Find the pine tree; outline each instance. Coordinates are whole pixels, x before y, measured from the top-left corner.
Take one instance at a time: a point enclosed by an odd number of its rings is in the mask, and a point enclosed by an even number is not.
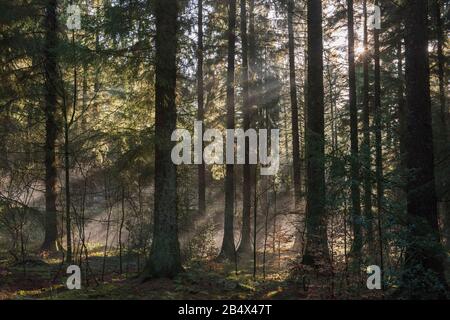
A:
[[[428,7],[426,2],[419,0],[410,0],[405,12],[406,96],[407,119],[406,150],[406,162],[409,173],[407,184],[407,225],[408,240],[406,249],[403,282],[405,293],[412,298],[444,298],[447,287],[444,273],[443,256],[440,252],[440,240],[438,222],[436,189],[435,191],[433,136],[432,132],[429,59],[428,54]]]
[[[176,129],[177,115],[175,98],[177,69],[176,62],[178,22],[178,0],[157,0],[154,4],[156,23],[156,54],[155,58],[156,76],[155,90],[156,94],[155,125],[155,169],[154,214],[153,237],[150,256],[143,275],[144,279],[148,279],[156,277],[167,277],[172,278],[182,270],[178,237],[177,192],[177,177],[176,168],[171,159],[171,151],[174,145],[171,141],[172,132]]]
[[[236,21],[236,0],[228,0],[228,55],[227,78],[227,97],[226,101],[227,109],[227,129],[235,129],[235,69]],[[234,208],[235,186],[235,179],[234,164],[226,164],[225,191],[224,231],[222,247],[219,257],[231,260],[235,259],[234,226]]]
[[[56,141],[58,133],[58,125],[56,119],[58,83],[57,64],[57,54],[56,54],[58,39],[57,33],[58,29],[57,16],[57,0],[49,0],[46,5],[45,10],[45,34],[44,57],[45,91],[45,116],[46,120],[45,129],[45,177],[45,238],[40,251],[55,251],[57,248],[57,213],[56,202],[57,194],[56,189],[57,185],[56,146]]]
[[[327,239],[327,220],[325,208],[325,168],[324,164],[325,160],[324,141],[324,106],[323,63],[322,1],[314,0],[308,0],[307,5],[308,45],[308,58],[307,107],[306,140],[307,182],[307,208],[306,217],[307,235],[305,252],[303,258],[303,264],[316,265],[322,261],[329,262],[329,255]]]

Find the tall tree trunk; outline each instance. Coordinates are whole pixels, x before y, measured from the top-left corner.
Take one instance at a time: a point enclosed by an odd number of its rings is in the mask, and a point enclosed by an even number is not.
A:
[[[438,152],[436,156],[437,170],[441,171],[441,167],[448,172],[448,166],[450,154],[450,151],[448,139],[448,125],[447,121],[449,115],[447,107],[446,90],[446,84],[448,83],[448,79],[446,76],[446,61],[444,53],[445,43],[445,37],[442,24],[441,9],[441,0],[435,0],[433,8],[436,28],[437,46],[438,69],[439,93],[439,107],[440,105],[437,127],[436,125],[437,133],[437,145],[436,151]],[[442,176],[439,176],[437,180],[438,191],[437,191],[440,211],[442,212],[444,225],[444,235],[447,251],[450,251],[450,197],[446,191],[449,188],[450,180],[447,173]]]
[[[369,91],[370,90],[369,81],[369,62],[368,39],[368,23],[367,0],[364,0],[363,5],[364,24],[363,39],[364,50],[363,61],[363,108],[362,112],[363,132],[362,152],[363,164],[363,181],[364,195],[363,199],[364,205],[364,216],[366,220],[366,235],[369,253],[369,256],[373,263],[373,258],[375,254],[375,247],[373,231],[372,191],[371,170],[372,166],[371,155],[370,123]]]
[[[245,157],[246,161],[243,168],[243,204],[241,242],[238,250],[239,254],[250,254],[252,249],[251,244],[251,196],[252,192],[251,173],[251,167],[249,163],[249,139],[246,139]],[[242,88],[244,121],[243,122],[245,132],[250,128],[251,114],[251,109],[249,101],[249,77],[248,54],[247,20],[247,10],[246,6],[247,0],[241,0],[240,4],[241,26],[242,56]]]
[[[228,15],[228,57],[227,80],[227,97],[226,101],[227,109],[227,129],[235,129],[235,91],[234,87],[235,81],[235,65],[236,19],[236,0],[229,0],[228,2],[229,8]],[[226,164],[225,191],[224,233],[221,252],[219,257],[231,260],[235,259],[234,227],[233,223],[234,217],[234,191],[235,187],[234,166],[233,164]]]
[[[405,34],[406,46],[406,83],[407,117],[406,159],[407,167],[410,173],[407,184],[408,238],[405,256],[404,285],[408,296],[419,298],[444,298],[444,290],[447,286],[444,273],[443,260],[444,256],[440,250],[440,242],[434,174],[434,164],[433,141],[431,111],[430,84],[427,29],[428,7],[426,2],[421,0],[410,0],[406,9],[406,30]]]
[[[45,129],[46,133],[44,150],[45,152],[45,204],[46,208],[45,221],[45,238],[41,248],[42,251],[55,251],[57,248],[57,220],[56,197],[57,172],[55,147],[58,131],[56,119],[57,91],[57,59],[56,55],[57,39],[57,0],[49,0],[46,5],[45,28],[44,66],[45,72],[45,116],[46,120]]]
[[[288,17],[288,37],[289,59],[290,96],[291,102],[291,112],[292,134],[293,169],[295,203],[296,209],[301,198],[301,166],[299,132],[300,134],[299,125],[299,116],[297,94],[297,92],[295,62],[295,45],[293,21],[294,9],[295,7],[294,0],[288,0],[288,5],[287,9]]]
[[[177,115],[176,108],[176,83],[177,69],[176,60],[178,23],[177,19],[178,13],[178,0],[155,0],[156,29],[156,79],[155,90],[156,94],[155,123],[155,176],[154,207],[154,226],[152,246],[150,256],[144,271],[144,279],[156,277],[173,277],[182,270],[178,237],[177,212],[177,177],[176,168],[171,159],[171,151],[174,144],[171,140],[172,133],[176,128]]]
[[[358,134],[358,114],[356,98],[356,70],[355,66],[354,37],[354,21],[353,0],[347,0],[348,35],[348,52],[349,74],[349,101],[350,121],[351,157],[351,189],[352,211],[353,232],[354,234],[352,249],[352,254],[355,260],[360,264],[362,244],[361,217],[360,190],[359,157]]]
[[[65,200],[66,222],[66,247],[67,245],[66,261],[71,264],[72,260],[72,243],[71,220],[71,216],[70,209],[71,205],[70,182],[70,136],[70,132],[69,132],[72,120],[73,119],[69,119],[69,112],[68,105],[69,104],[65,103],[63,112],[64,124],[64,160],[65,182]],[[72,111],[74,115],[76,109],[78,92],[78,83],[76,59],[75,44],[75,33],[76,32],[72,31],[72,47],[74,51],[73,82],[73,90]]]
[[[307,107],[306,140],[307,182],[307,207],[306,216],[307,236],[305,252],[303,259],[303,263],[311,265],[315,265],[321,261],[329,262],[329,254],[327,240],[327,221],[325,207],[325,184],[324,119],[324,105],[323,64],[322,1],[316,0],[307,0],[308,49],[308,60]]]
[[[445,37],[443,28],[442,24],[441,11],[441,0],[434,0],[434,15],[436,26],[437,45],[438,65],[439,92],[440,110],[440,114],[442,122],[443,127],[447,130],[447,120],[448,114],[446,102],[446,62],[444,53],[445,41]]]
[[[251,124],[253,120],[253,125],[256,126],[257,119],[256,117],[258,108],[257,107],[257,100],[255,96],[256,92],[256,84],[257,70],[256,58],[257,52],[256,45],[255,22],[255,11],[254,13],[255,5],[255,0],[249,0],[249,10],[248,14],[249,18],[248,47],[249,76],[249,104],[251,112]]]
[[[400,36],[396,44],[397,64],[397,76],[398,80],[397,97],[397,118],[399,123],[398,128],[398,140],[399,152],[398,150],[399,161],[398,166],[400,174],[400,186],[398,189],[400,203],[402,204],[401,211],[406,213],[406,160],[405,162],[406,150],[405,142],[406,136],[406,115],[405,92],[405,82],[403,68],[403,54],[402,45],[403,36]],[[403,30],[400,25],[399,30],[398,28],[399,35],[403,35]]]
[[[398,87],[397,91],[398,107],[399,135],[400,168],[403,172],[406,166],[404,157],[406,152],[405,148],[406,122],[406,112],[404,86],[403,64],[402,45],[402,38],[399,38],[397,45],[397,69]],[[403,32],[400,28],[399,33]]]
[[[203,0],[198,0],[198,37],[197,60],[197,97],[198,105],[197,120],[203,122],[204,120],[204,90],[203,67],[204,56],[203,33]],[[205,187],[206,189],[205,174],[205,164],[203,160],[202,162],[198,167],[198,210],[200,216],[204,216],[206,211],[206,194]],[[202,140],[202,151],[203,149],[203,138]]]
[[[397,53],[397,76],[398,80],[397,97],[397,118],[399,123],[398,128],[398,161],[399,181],[399,187],[397,188],[398,200],[401,212],[403,214],[407,212],[406,199],[407,195],[406,190],[406,180],[408,175],[406,161],[406,116],[405,85],[403,59],[404,59],[402,50],[403,30],[400,23],[398,31],[400,36],[397,42],[396,55]]]
[[[378,224],[379,262],[382,273],[384,269],[384,260],[382,226],[383,201],[384,197],[383,174],[382,151],[382,139],[381,116],[381,79],[380,56],[380,51],[379,30],[375,28],[374,31],[374,59],[375,63],[374,100],[374,118],[375,122],[374,126],[375,130],[375,151],[377,196],[376,200],[377,204]],[[379,3],[378,0],[374,2],[378,7]]]

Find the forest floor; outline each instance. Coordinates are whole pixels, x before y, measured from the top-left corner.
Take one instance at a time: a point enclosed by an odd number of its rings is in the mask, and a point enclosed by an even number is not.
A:
[[[89,272],[82,271],[82,290],[68,290],[65,283],[67,279],[66,268],[59,259],[30,259],[26,263],[10,264],[5,260],[0,260],[0,299],[108,299],[173,299],[200,300],[207,299],[224,300],[235,299],[239,300],[268,299],[286,300],[311,299],[325,299],[380,298],[379,294],[375,294],[366,290],[364,292],[348,289],[345,284],[348,279],[330,278],[305,282],[304,277],[297,281],[291,277],[289,271],[289,256],[284,256],[282,262],[279,256],[267,255],[265,273],[262,265],[258,265],[256,277],[253,276],[253,263],[250,257],[247,264],[239,263],[237,267],[234,263],[201,262],[191,263],[185,266],[185,271],[173,279],[157,279],[142,283],[138,275],[135,258],[132,262],[123,260],[123,273],[118,272],[119,256],[110,256],[104,259],[100,253],[89,257]],[[263,259],[262,255],[257,258],[260,263]],[[314,279],[313,275],[308,279]]]

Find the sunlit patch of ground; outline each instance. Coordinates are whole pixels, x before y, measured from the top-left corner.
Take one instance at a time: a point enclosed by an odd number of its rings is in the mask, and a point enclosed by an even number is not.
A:
[[[345,284],[342,278],[333,279],[333,288],[329,278],[317,278],[312,274],[307,276],[308,282],[293,279],[289,273],[289,263],[294,257],[288,252],[280,256],[276,253],[266,253],[266,267],[262,265],[262,254],[258,254],[258,264],[256,276],[253,275],[253,262],[251,258],[246,259],[237,263],[197,262],[192,262],[185,266],[185,271],[174,279],[157,279],[142,283],[139,277],[136,261],[123,261],[124,266],[122,275],[118,271],[118,256],[110,255],[104,260],[98,252],[94,252],[89,258],[89,271],[86,275],[86,268],[82,269],[83,279],[81,290],[68,290],[64,284],[68,276],[65,272],[67,267],[54,257],[36,261],[32,260],[26,264],[8,265],[4,261],[0,267],[0,299],[99,299],[103,300],[116,299],[134,299],[138,300],[157,299],[173,299],[200,300],[207,299],[226,300],[231,299],[244,300],[263,299],[261,300],[335,299],[340,298],[349,299],[357,297],[368,298],[378,298],[369,292],[352,292],[344,288]],[[105,272],[102,279],[103,262],[105,262]]]
[[[103,257],[95,252],[89,258],[90,271],[83,279],[82,290],[68,290],[65,285],[67,277],[65,273],[66,267],[57,258],[34,259],[24,264],[8,264],[3,262],[0,271],[2,275],[0,282],[0,299],[269,299],[280,298],[286,288],[286,275],[272,270],[267,266],[266,277],[263,276],[262,266],[258,266],[257,276],[253,278],[253,262],[238,263],[237,268],[234,263],[221,264],[213,262],[203,262],[191,263],[185,267],[185,271],[174,279],[157,279],[142,283],[139,278],[134,261],[130,263],[124,260],[124,267],[128,272],[120,275],[117,270],[118,256],[109,256],[105,261],[105,273],[101,282],[101,276],[103,265]],[[291,298],[303,298],[299,294]]]

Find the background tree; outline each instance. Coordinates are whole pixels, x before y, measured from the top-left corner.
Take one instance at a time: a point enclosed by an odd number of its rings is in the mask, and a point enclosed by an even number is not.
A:
[[[376,200],[378,224],[378,240],[379,260],[381,269],[384,273],[384,261],[382,225],[383,204],[384,192],[383,180],[382,137],[382,119],[381,82],[380,49],[380,30],[375,27],[373,32],[374,40],[374,120],[375,142],[375,163],[376,171],[375,175],[376,179]],[[379,1],[376,0],[374,5],[379,6]]]
[[[357,263],[360,264],[362,244],[361,218],[360,195],[359,153],[358,130],[358,116],[356,90],[356,81],[355,58],[354,48],[355,44],[354,35],[354,21],[353,0],[347,0],[348,37],[348,52],[349,74],[349,101],[350,119],[351,153],[351,187],[352,209],[352,216],[354,239],[353,238],[352,252]]]
[[[363,0],[363,47],[364,51],[363,56],[363,83],[362,114],[362,124],[363,138],[361,148],[361,154],[363,166],[363,173],[362,171],[364,193],[363,197],[364,209],[364,216],[366,220],[366,236],[369,249],[369,255],[373,258],[375,254],[375,247],[373,231],[372,193],[371,171],[372,163],[371,159],[370,114],[370,91],[369,66],[370,62],[368,36],[368,22],[367,1]]]
[[[298,108],[297,91],[295,55],[295,44],[293,20],[295,5],[294,0],[288,0],[287,3],[288,25],[288,37],[289,59],[289,76],[290,88],[291,110],[292,136],[293,173],[294,187],[295,201],[296,205],[300,201],[302,192],[301,181],[301,169],[300,146],[300,139],[299,135],[300,131],[299,124],[299,115]]]

